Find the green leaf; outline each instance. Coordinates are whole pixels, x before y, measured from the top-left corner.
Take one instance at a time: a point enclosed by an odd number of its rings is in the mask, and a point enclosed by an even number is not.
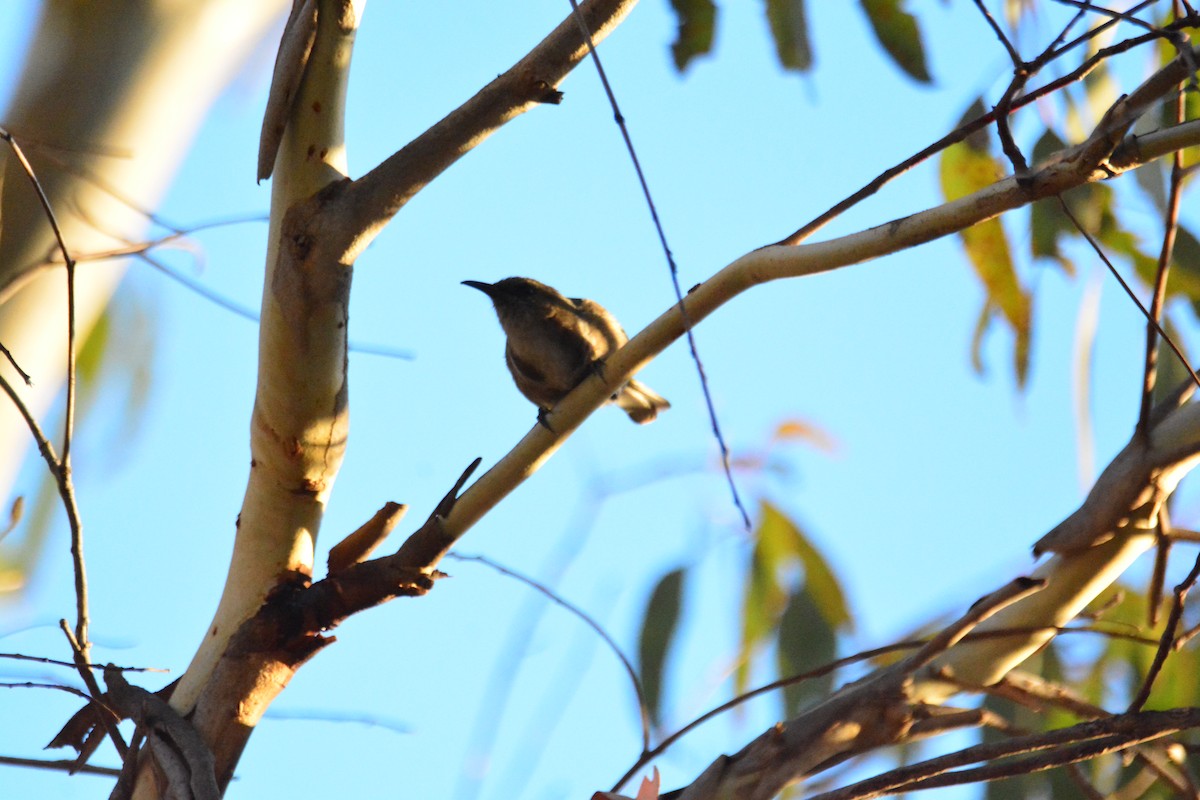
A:
[[[1169,296],[1183,296],[1189,300],[1194,310],[1200,310],[1200,242],[1190,230],[1181,225],[1177,230],[1167,287]],[[1152,277],[1145,277],[1148,282],[1152,281]]]
[[[672,7],[676,14],[678,27],[675,40],[672,46],[672,52],[677,70],[683,72],[695,57],[710,52],[714,40],[717,10],[712,0],[671,0]]]
[[[761,503],[759,524],[755,532],[756,539],[743,601],[743,627],[738,664],[735,674],[735,691],[739,693],[747,688],[750,675],[750,663],[753,653],[770,639],[796,595],[792,587],[799,582],[797,573],[803,570],[803,586],[807,601],[828,627],[837,630],[850,627],[851,619],[842,589],[827,562],[795,524],[774,505],[765,501]]]
[[[813,65],[813,54],[808,36],[808,28],[805,7],[805,0],[766,0],[766,14],[780,63],[785,69],[807,71]]]
[[[1155,654],[1155,645],[1115,637],[1104,641],[1101,652],[1075,668],[1084,667],[1082,680],[1077,682],[1079,690],[1093,704],[1124,705],[1138,692]],[[1157,628],[1151,629],[1147,626],[1147,595],[1142,587],[1117,584],[1092,602],[1092,607],[1104,609],[1098,616],[1105,628],[1134,631],[1152,640],[1161,637],[1167,614],[1162,613]],[[1198,668],[1196,642],[1194,638],[1187,646],[1169,655],[1155,683],[1145,708],[1152,709],[1196,705],[1198,687],[1193,677]]]
[[[827,664],[835,658],[837,653],[837,628],[821,610],[807,586],[793,594],[779,623],[777,659],[780,678],[797,675]],[[784,716],[789,717],[805,705],[828,695],[833,690],[833,672],[821,676],[786,686],[784,690]]]
[[[1031,207],[1031,251],[1033,256],[1052,258],[1070,274],[1075,272],[1074,264],[1062,253],[1060,242],[1063,235],[1077,236],[1076,229],[1064,211],[1057,197],[1036,201]],[[1094,184],[1090,184],[1065,192],[1064,198],[1075,215],[1082,221],[1091,217],[1098,220],[1098,216],[1092,216],[1098,196],[1110,191],[1108,187]],[[1066,148],[1066,143],[1051,129],[1046,129],[1033,148],[1032,159],[1035,164]]]
[[[1185,121],[1191,121],[1200,118],[1200,93],[1192,85],[1183,89],[1183,116]],[[1159,127],[1164,128],[1174,127],[1178,124],[1175,103],[1172,99],[1160,104],[1158,113]],[[1165,37],[1157,43],[1160,66],[1164,66],[1178,56],[1179,52],[1171,41]],[[1181,150],[1183,168],[1189,168],[1200,162],[1200,146],[1191,146]]]
[[[792,554],[799,558],[804,571],[804,588],[816,609],[832,627],[851,630],[853,621],[842,588],[828,563],[797,526],[772,504],[763,503],[764,516],[771,516],[770,524],[785,526]]]
[[[1157,344],[1158,357],[1157,375],[1152,398],[1155,404],[1164,400],[1185,381],[1190,379],[1189,372],[1181,363],[1177,355],[1160,337]],[[1189,355],[1187,344],[1178,327],[1173,324],[1170,315],[1163,318],[1164,329],[1185,356]]]
[[[743,693],[749,685],[751,656],[769,638],[786,606],[789,591],[781,584],[782,572],[788,563],[788,546],[784,527],[768,523],[765,511],[755,533],[756,542],[752,555],[743,598],[742,631],[737,668],[735,672],[735,693]]]
[[[916,18],[903,10],[903,0],[860,0],[861,5],[869,20],[877,39],[899,67],[911,77],[919,82],[928,83],[932,80],[927,68],[921,34]]]
[[[991,311],[997,311],[1014,334],[1014,367],[1018,385],[1023,387],[1028,372],[1031,331],[1031,298],[1027,291],[1020,285],[1005,232],[998,217],[975,225],[960,234],[968,257],[984,286],[987,297],[984,315],[992,321]],[[999,161],[991,156],[984,143],[986,139],[974,137],[946,148],[940,159],[940,172],[943,194],[949,202],[993,184],[1003,176],[1004,171]],[[983,328],[977,326],[976,345],[982,337]]]
[[[662,688],[666,662],[677,631],[682,602],[685,574],[682,569],[676,569],[664,575],[652,591],[643,620],[639,640],[639,672],[647,709],[653,722],[659,724],[661,717]]]

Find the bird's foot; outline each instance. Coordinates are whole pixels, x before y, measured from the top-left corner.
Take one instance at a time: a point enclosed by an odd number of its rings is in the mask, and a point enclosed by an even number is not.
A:
[[[590,372],[601,380],[607,382],[605,371],[606,364],[604,359],[597,359],[591,363],[589,370]],[[614,400],[621,390],[619,389],[610,396],[609,400]]]

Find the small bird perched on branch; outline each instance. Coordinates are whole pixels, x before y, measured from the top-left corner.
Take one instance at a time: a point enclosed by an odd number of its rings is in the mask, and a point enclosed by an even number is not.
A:
[[[539,419],[598,367],[605,357],[625,344],[628,337],[613,315],[594,301],[581,298],[568,298],[549,286],[528,278],[510,277],[493,284],[469,280],[462,283],[484,293],[491,299],[506,337],[506,363],[520,392],[539,407]],[[670,407],[669,402],[637,380],[631,379],[609,398],[623,409],[634,422],[644,424],[653,421],[659,412]]]

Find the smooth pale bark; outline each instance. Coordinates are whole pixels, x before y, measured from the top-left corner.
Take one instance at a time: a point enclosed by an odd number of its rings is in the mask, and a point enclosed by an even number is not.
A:
[[[189,717],[213,752],[218,785],[225,787],[259,718],[302,663],[327,642],[321,629],[289,637],[295,626],[279,620],[278,609],[263,600],[302,590],[312,575],[314,544],[345,449],[349,414],[346,368],[347,309],[353,260],[386,223],[426,183],[507,122],[540,103],[555,101],[555,87],[588,53],[576,20],[571,15],[515,66],[442,121],[356,182],[346,176],[342,119],[351,51],[363,4],[360,0],[317,0],[313,46],[284,46],[281,58],[307,60],[299,83],[278,75],[293,75],[294,64],[278,63],[276,86],[296,91],[282,136],[264,135],[264,142],[280,144],[274,160],[272,208],[260,327],[258,383],[251,429],[252,468],[239,520],[231,566],[219,606],[197,652],[171,698],[171,705]],[[588,0],[579,9],[597,40],[616,26],[636,0]],[[155,770],[142,762],[134,797],[158,797],[168,788],[158,784]],[[278,105],[271,99],[268,126],[277,121]],[[308,20],[305,6],[290,21],[299,25]]]
[[[229,636],[258,609],[267,592],[291,575],[312,575],[313,553],[324,510],[342,461],[348,430],[348,387],[346,383],[346,343],[351,265],[328,253],[337,249],[337,231],[301,244],[295,240],[311,236],[302,223],[295,224],[317,191],[346,177],[343,116],[353,38],[366,0],[348,4],[345,20],[326,12],[333,4],[323,4],[309,70],[304,75],[276,161],[259,337],[258,382],[251,426],[251,471],[238,523],[230,571],[215,617],[171,701],[176,708],[188,711],[207,682]]]
[[[50,0],[44,4],[15,95],[3,123],[23,146],[52,205],[73,258],[136,242],[148,223],[144,211],[154,210],[211,104],[288,6],[287,0],[106,0],[102,2]],[[5,361],[0,367],[37,417],[42,415],[62,389],[66,368],[66,279],[62,267],[43,268],[49,258],[62,262],[52,233],[25,174],[6,148],[0,148],[4,164],[0,217],[0,340],[33,378],[34,387],[25,387]],[[77,272],[77,320],[80,337],[85,336],[102,313],[125,269],[120,262],[82,263]],[[0,411],[0,497],[8,497],[30,439],[25,423],[7,402]]]

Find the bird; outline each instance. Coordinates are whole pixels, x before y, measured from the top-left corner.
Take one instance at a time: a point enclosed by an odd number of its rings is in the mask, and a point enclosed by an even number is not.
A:
[[[506,338],[506,363],[519,391],[539,408],[538,419],[545,425],[544,414],[590,375],[600,369],[605,358],[628,341],[627,335],[613,315],[598,303],[585,298],[568,298],[553,288],[531,278],[509,277],[492,284],[470,280],[461,282],[482,292],[491,299]],[[635,423],[644,424],[654,421],[660,411],[670,408],[670,402],[639,381],[631,378],[610,397]]]

